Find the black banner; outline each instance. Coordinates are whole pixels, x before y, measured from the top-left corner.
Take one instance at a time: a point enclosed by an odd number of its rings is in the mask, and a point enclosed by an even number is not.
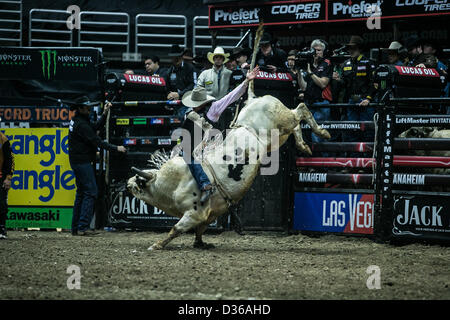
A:
[[[434,239],[444,238],[450,241],[450,199],[445,197],[415,196],[395,196],[393,210],[394,210],[392,234],[397,237],[406,237]]]
[[[254,26],[258,24],[261,17],[263,17],[265,25],[275,25],[305,23],[320,22],[351,21],[366,20],[370,18],[394,18],[450,14],[450,4],[449,0],[395,0],[391,1],[381,0],[329,0],[325,1],[303,0],[293,1],[269,2],[253,4],[248,4],[236,6],[237,4],[209,5],[209,28],[228,27],[239,27]]]
[[[254,26],[258,25],[260,18],[263,18],[265,25],[278,24],[292,24],[325,21],[325,14],[326,6],[324,1],[298,0],[300,1],[290,1],[259,3],[253,3],[236,6],[209,6],[209,28],[230,27],[241,27]]]
[[[56,80],[63,81],[98,81],[98,66],[100,58],[100,50],[92,48],[44,48],[12,47],[0,47],[0,79],[17,80],[27,80],[50,81]]]
[[[172,227],[178,222],[180,218],[168,215],[163,211],[146,203],[142,200],[136,198],[127,191],[123,192],[120,192],[113,200],[111,207],[111,221],[113,225],[118,226],[128,225],[129,227],[146,228]],[[217,221],[208,226],[211,227],[217,227]]]
[[[450,14],[450,3],[446,0],[394,0],[390,1],[376,0],[358,0],[354,1],[342,0],[328,0],[327,12],[328,14],[328,21],[362,20],[378,16],[382,18],[406,17],[410,17],[435,14]]]

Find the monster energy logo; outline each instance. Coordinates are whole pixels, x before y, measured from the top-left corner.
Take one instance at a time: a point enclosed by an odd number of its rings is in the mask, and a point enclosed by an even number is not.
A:
[[[41,54],[42,64],[42,69],[43,75],[45,79],[50,80],[53,74],[53,77],[56,73],[56,61],[57,51],[53,50],[42,50],[38,52],[42,53]]]

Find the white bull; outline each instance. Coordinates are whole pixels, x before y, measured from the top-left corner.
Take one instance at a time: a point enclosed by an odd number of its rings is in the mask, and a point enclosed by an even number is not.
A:
[[[144,170],[132,169],[138,174],[128,180],[127,187],[133,195],[151,205],[163,210],[166,214],[180,218],[179,222],[170,231],[168,237],[152,245],[148,250],[161,249],[173,239],[182,233],[195,228],[196,232],[194,247],[209,248],[202,240],[202,236],[208,225],[214,221],[221,215],[227,212],[230,203],[236,203],[242,198],[251,186],[259,170],[262,159],[258,156],[249,159],[255,151],[267,153],[274,151],[284,144],[290,135],[294,133],[297,149],[310,154],[310,150],[303,140],[300,125],[300,120],[305,120],[316,134],[325,138],[330,138],[329,132],[318,126],[311,113],[303,103],[293,110],[289,109],[278,99],[268,95],[255,99],[250,85],[249,92],[249,99],[239,115],[233,129],[229,131],[224,141],[216,146],[212,152],[206,152],[202,166],[209,178],[216,186],[216,191],[205,204],[200,204],[200,190],[183,158],[179,156],[163,160],[158,169]],[[268,136],[272,129],[278,130],[279,134],[275,140]],[[231,164],[225,161],[239,160]]]

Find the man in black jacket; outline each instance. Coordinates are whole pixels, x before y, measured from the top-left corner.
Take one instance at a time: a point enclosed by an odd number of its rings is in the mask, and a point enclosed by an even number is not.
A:
[[[102,116],[96,124],[92,124],[89,119],[90,109],[91,105],[87,97],[82,97],[70,108],[76,110],[75,116],[70,122],[68,143],[69,141],[69,161],[75,176],[77,188],[73,211],[72,226],[72,235],[88,235],[93,233],[89,228],[93,215],[94,203],[97,196],[97,188],[95,174],[93,164],[96,158],[96,153],[98,148],[104,149],[111,151],[126,152],[126,147],[113,145],[101,139],[95,132],[106,123],[106,116],[111,106],[110,102],[106,104]]]
[[[280,72],[287,72],[288,70],[286,65],[287,55],[285,51],[276,47],[272,43],[272,39],[269,33],[264,33],[261,39],[260,44],[260,49],[256,56],[256,62],[259,67],[264,71],[269,71],[273,73]]]
[[[167,100],[178,100],[188,91],[192,90],[194,87],[194,74],[195,70],[192,64],[184,62],[183,57],[184,50],[177,45],[173,45],[168,55],[168,56],[172,58],[172,65],[167,71],[165,76],[166,84],[168,89],[168,93]]]

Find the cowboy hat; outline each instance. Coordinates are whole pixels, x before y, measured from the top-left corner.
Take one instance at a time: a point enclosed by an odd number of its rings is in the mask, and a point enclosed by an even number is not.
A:
[[[242,55],[250,56],[251,52],[249,48],[238,47],[234,47],[236,48],[233,48],[232,53],[230,56],[231,61],[236,59]]]
[[[346,44],[346,46],[358,46],[356,47],[361,48],[363,44],[363,38],[359,36],[355,35],[351,36],[349,43]]]
[[[422,45],[420,38],[415,34],[413,34],[404,40],[405,46],[406,47],[408,51],[410,51],[415,48]]]
[[[183,55],[184,51],[178,44],[173,44],[171,48],[169,53],[168,54],[169,57],[179,57]]]
[[[403,47],[401,43],[397,41],[393,41],[393,43],[392,41],[388,48],[383,48],[383,50],[393,51],[397,51],[398,52],[400,48],[402,48]]]
[[[70,110],[76,110],[80,107],[82,107],[86,106],[91,107],[98,104],[97,102],[91,102],[88,96],[83,96],[78,98],[73,102],[75,103],[70,104]]]
[[[208,102],[210,102],[216,100],[216,98],[207,94],[206,89],[203,87],[198,86],[192,90],[185,93],[182,98],[182,103],[186,106],[190,107],[195,108]]]
[[[272,38],[270,34],[266,32],[264,32],[259,44],[262,45],[272,43]]]
[[[186,48],[183,52],[182,57],[183,55],[183,59],[191,61],[194,59],[193,56],[192,50],[190,48]]]
[[[224,58],[224,63],[228,62],[229,59],[228,58],[230,54],[229,53],[225,53],[223,48],[221,47],[216,47],[213,53],[209,52],[208,51],[207,57],[209,61],[213,64],[214,64],[214,56],[220,55],[221,56]]]

